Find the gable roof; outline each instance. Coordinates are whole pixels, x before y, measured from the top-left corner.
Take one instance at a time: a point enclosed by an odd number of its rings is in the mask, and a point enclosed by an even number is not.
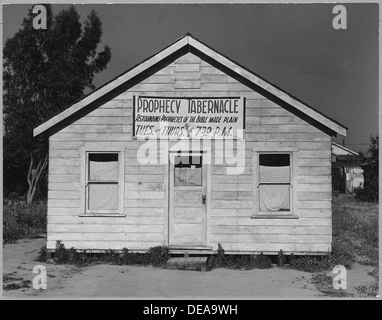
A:
[[[302,113],[329,129],[336,134],[346,136],[347,127],[321,113],[310,106],[274,85],[229,58],[225,56],[198,40],[189,33],[182,37],[164,49],[130,69],[86,96],[68,108],[47,120],[35,128],[33,132],[34,136],[41,134],[79,111],[106,94],[115,89],[159,62],[167,58],[185,47],[193,48],[229,69],[234,74],[239,76],[281,100],[289,105],[297,111]]]
[[[358,153],[338,144],[334,142],[332,142],[332,154],[336,156],[346,156],[348,155],[353,156],[357,156],[360,154]]]

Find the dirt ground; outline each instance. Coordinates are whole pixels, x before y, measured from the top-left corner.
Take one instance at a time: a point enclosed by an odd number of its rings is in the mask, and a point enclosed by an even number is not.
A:
[[[3,291],[3,298],[17,299],[22,298],[37,298],[41,299],[52,298],[109,298],[113,297],[124,298],[143,298],[176,299],[187,298],[218,299],[218,298],[229,299],[288,298],[315,298],[324,297],[312,282],[312,274],[285,268],[274,267],[270,269],[242,270],[216,269],[209,272],[175,270],[171,270],[149,267],[141,267],[106,265],[97,265],[84,267],[68,266],[41,263],[34,261],[38,254],[39,250],[45,243],[45,239],[21,240],[15,244],[6,244],[3,249],[3,276],[32,281],[36,275],[31,272],[36,265],[44,265],[47,270],[47,290],[35,290],[30,283],[27,287],[14,290]],[[354,286],[374,281],[372,277],[366,274],[373,268],[356,264],[347,272],[348,280],[348,290],[357,296]]]

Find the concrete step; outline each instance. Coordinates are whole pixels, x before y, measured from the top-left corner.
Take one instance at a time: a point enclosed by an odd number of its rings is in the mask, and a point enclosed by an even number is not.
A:
[[[206,271],[206,269],[207,257],[173,257],[168,260],[167,265],[167,269],[178,269],[193,270],[197,270]]]

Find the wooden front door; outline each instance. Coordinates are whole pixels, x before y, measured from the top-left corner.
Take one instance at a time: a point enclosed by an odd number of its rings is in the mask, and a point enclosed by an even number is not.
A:
[[[206,245],[206,214],[207,216],[206,204],[207,178],[206,165],[203,161],[203,152],[179,152],[177,153],[170,153],[169,196],[169,246],[175,246],[194,247]]]

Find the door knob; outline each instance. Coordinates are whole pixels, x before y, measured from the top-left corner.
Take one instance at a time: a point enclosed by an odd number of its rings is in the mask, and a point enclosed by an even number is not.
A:
[[[204,195],[202,195],[202,204],[205,204],[206,202],[206,196]]]

